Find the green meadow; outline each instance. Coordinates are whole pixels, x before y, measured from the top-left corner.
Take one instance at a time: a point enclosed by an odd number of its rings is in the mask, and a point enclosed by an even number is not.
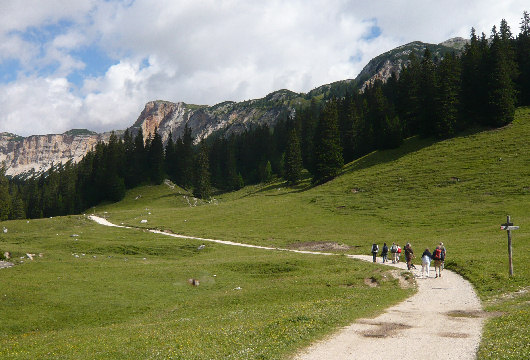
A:
[[[530,108],[519,108],[514,123],[498,130],[476,129],[444,142],[410,137],[400,149],[374,152],[347,165],[339,177],[321,186],[311,187],[308,179],[292,189],[280,181],[245,188],[239,191],[218,196],[210,202],[196,201],[182,189],[165,185],[140,187],[130,191],[123,201],[86,210],[137,229],[108,228],[95,224],[82,215],[40,220],[3,222],[10,232],[0,235],[0,251],[8,250],[17,256],[17,267],[0,269],[1,289],[0,355],[2,359],[41,358],[76,358],[282,359],[331,331],[360,317],[371,316],[411,295],[415,289],[401,289],[384,267],[346,259],[341,253],[368,254],[372,243],[411,243],[417,255],[443,241],[447,249],[446,267],[461,274],[473,284],[488,312],[478,359],[522,359],[530,352],[529,262],[530,258]],[[235,247],[205,242],[205,249],[199,250],[202,241],[178,239],[145,232],[142,228],[158,228],[178,234],[281,248],[313,248],[322,243],[346,245],[334,256],[320,256]],[[507,235],[499,228],[509,214],[520,229],[513,232],[514,276],[508,277]],[[19,259],[27,252],[44,255],[33,261]],[[197,288],[188,284],[189,277],[200,280]],[[378,286],[366,285],[373,280]]]

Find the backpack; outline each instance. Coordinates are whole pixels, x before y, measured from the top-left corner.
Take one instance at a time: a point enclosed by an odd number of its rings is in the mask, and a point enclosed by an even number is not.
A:
[[[442,252],[443,251],[439,248],[436,248],[433,253],[433,259],[437,260],[441,260]]]
[[[375,253],[373,252],[377,253],[378,251],[378,246],[377,244],[373,244],[372,249],[372,253]]]
[[[396,253],[397,251],[397,247],[395,244],[391,246],[391,251],[392,253]]]

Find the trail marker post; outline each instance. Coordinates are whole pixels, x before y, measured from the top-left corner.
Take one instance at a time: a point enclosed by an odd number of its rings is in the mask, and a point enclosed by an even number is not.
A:
[[[501,224],[501,230],[506,230],[508,235],[508,244],[509,264],[509,275],[513,277],[513,271],[512,252],[512,248],[511,231],[519,229],[519,226],[514,226],[514,224],[510,221],[510,217],[508,214],[507,218],[507,222],[505,224]]]

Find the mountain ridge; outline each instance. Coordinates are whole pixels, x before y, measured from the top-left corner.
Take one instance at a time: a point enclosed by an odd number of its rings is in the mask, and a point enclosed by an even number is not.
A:
[[[307,105],[312,97],[324,99],[343,96],[348,92],[358,90],[362,91],[368,86],[379,80],[384,82],[395,72],[399,73],[402,66],[406,65],[408,56],[413,53],[420,57],[425,48],[429,48],[434,56],[442,57],[446,52],[461,51],[467,40],[460,38],[453,38],[439,44],[430,44],[416,41],[394,48],[374,58],[366,65],[355,79],[348,79],[322,85],[306,93],[297,93],[284,88],[270,93],[264,97],[240,102],[226,101],[210,106],[158,100],[147,102],[137,119],[128,130],[135,135],[141,128],[145,138],[157,130],[165,144],[171,135],[174,140],[183,135],[185,126],[189,125],[196,143],[216,132],[226,136],[248,130],[256,126],[265,125],[273,127],[278,120],[294,117],[297,108]],[[4,132],[0,134],[0,164],[6,164],[6,175],[26,177],[46,171],[50,166],[68,161],[77,162],[100,141],[107,142],[112,132],[98,133],[85,129],[73,129],[60,134],[34,135],[26,137]],[[125,130],[114,130],[120,136]]]

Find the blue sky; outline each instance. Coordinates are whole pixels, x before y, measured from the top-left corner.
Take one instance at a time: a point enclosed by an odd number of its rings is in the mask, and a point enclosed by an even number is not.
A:
[[[389,1],[362,2],[343,0],[274,0],[259,2],[240,0],[92,0],[81,1],[60,0],[1,0],[0,8],[0,132],[6,131],[26,136],[34,134],[61,133],[72,128],[86,128],[96,131],[123,129],[135,121],[147,101],[157,99],[211,105],[227,100],[237,101],[263,97],[273,91],[283,88],[304,93],[320,85],[356,76],[370,59],[397,46],[416,40],[437,43],[456,36],[467,37],[472,26],[488,34],[492,26],[505,17],[516,35],[525,5],[524,1],[445,1],[415,0],[403,2]]]

